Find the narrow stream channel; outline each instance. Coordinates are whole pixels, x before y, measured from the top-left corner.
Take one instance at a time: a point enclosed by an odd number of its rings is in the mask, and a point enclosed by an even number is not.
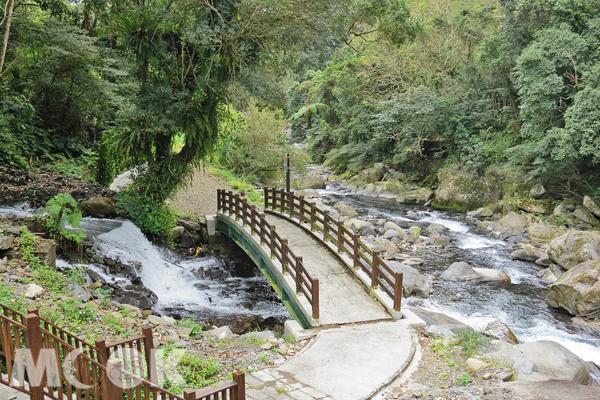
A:
[[[551,308],[545,302],[547,283],[536,276],[541,267],[534,264],[513,260],[508,256],[513,249],[503,241],[495,239],[473,232],[472,228],[463,222],[465,214],[434,211],[424,207],[406,205],[393,201],[332,190],[321,190],[321,195],[326,204],[332,204],[337,201],[347,201],[363,216],[369,215],[375,218],[395,219],[425,228],[432,223],[444,225],[449,229],[448,235],[453,239],[453,245],[445,249],[433,249],[429,247],[415,250],[401,249],[401,251],[423,259],[424,265],[417,268],[421,274],[439,277],[452,262],[464,261],[475,267],[498,269],[507,274],[513,282],[485,282],[465,283],[436,280],[430,282],[434,293],[427,299],[408,298],[404,300],[404,306],[416,306],[451,316],[477,329],[484,329],[488,323],[498,318],[510,327],[521,342],[552,340],[561,344],[582,358],[600,365],[600,335],[596,332],[572,324],[570,314]]]

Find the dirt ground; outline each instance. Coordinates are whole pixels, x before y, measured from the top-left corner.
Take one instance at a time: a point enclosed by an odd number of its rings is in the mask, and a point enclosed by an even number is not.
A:
[[[190,185],[178,191],[176,195],[169,201],[169,205],[174,208],[185,213],[195,215],[209,215],[216,214],[217,210],[217,189],[231,189],[218,181],[216,177],[200,168],[195,171]]]

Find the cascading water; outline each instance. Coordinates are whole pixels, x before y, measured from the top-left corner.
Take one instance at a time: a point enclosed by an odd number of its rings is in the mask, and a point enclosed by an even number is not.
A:
[[[563,312],[549,307],[545,301],[547,283],[536,276],[540,268],[535,264],[512,260],[509,256],[511,248],[503,241],[477,234],[467,225],[459,221],[462,215],[428,210],[423,207],[405,205],[393,201],[329,190],[320,192],[325,202],[345,201],[352,205],[362,215],[404,221],[426,228],[431,222],[448,227],[447,235],[453,239],[453,246],[443,249],[425,248],[405,251],[424,260],[424,265],[418,268],[422,274],[437,277],[453,262],[464,261],[475,267],[490,268],[501,270],[509,276],[512,282],[486,282],[464,283],[435,280],[431,283],[434,291],[428,299],[409,298],[403,301],[405,306],[416,306],[451,316],[477,329],[483,329],[490,322],[498,318],[509,325],[521,342],[549,340],[558,342],[582,358],[600,364],[600,339],[599,334],[573,324],[570,316]]]

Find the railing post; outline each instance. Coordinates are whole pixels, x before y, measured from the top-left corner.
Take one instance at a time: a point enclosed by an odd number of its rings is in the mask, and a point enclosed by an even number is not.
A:
[[[145,327],[142,329],[142,333],[145,337],[145,355],[147,368],[148,380],[154,384],[158,384],[158,377],[157,370],[156,361],[154,357],[154,345],[153,332],[151,327]]]
[[[320,316],[319,311],[319,280],[315,278],[313,278],[312,283],[312,310],[313,318],[318,320]]]
[[[372,266],[371,277],[372,282],[371,283],[371,287],[375,290],[378,286],[379,264],[379,252],[373,252]]]
[[[303,258],[298,256],[297,256],[295,260],[296,262],[296,293],[301,293],[302,278],[302,274],[304,269],[303,266]]]
[[[184,392],[184,399],[187,400],[197,400],[196,394],[196,390],[194,389],[186,389]]]
[[[239,203],[240,199],[239,194],[235,194],[233,197],[232,202],[232,211],[234,214],[235,219],[236,221],[239,220],[240,216],[239,215]]]
[[[287,267],[288,262],[287,260],[288,246],[288,239],[282,239],[282,251],[281,249],[282,255],[281,253],[282,259],[281,261],[282,265],[282,274],[283,274],[287,273],[288,265]]]
[[[245,389],[245,375],[243,372],[239,371],[235,371],[233,374],[233,381],[237,383],[237,385],[234,389],[233,396],[232,400],[246,400]]]
[[[100,364],[106,367],[108,362],[109,354],[109,352],[105,342],[105,340],[95,340],[95,345],[98,350],[99,358],[99,360],[98,360]]]
[[[217,189],[217,210],[222,210],[222,189]]]
[[[259,233],[260,245],[263,245],[267,242],[265,241],[266,231],[265,227],[266,223],[265,214],[260,212],[259,217]]]
[[[265,186],[263,190],[264,192],[264,209],[267,209],[269,205],[268,197],[269,193],[269,189],[266,187]]]
[[[269,226],[269,230],[270,242],[269,244],[271,253],[271,258],[272,260],[275,256],[274,233],[275,235],[275,225],[266,224]]]
[[[401,311],[401,307],[403,288],[403,273],[399,272],[397,272],[395,277],[394,294],[394,311],[399,312]]]
[[[293,218],[294,214],[295,205],[294,204],[294,195],[292,191],[289,191],[288,194],[288,205],[290,216],[290,218]]]
[[[107,392],[106,398],[113,400],[123,400],[122,373],[121,371],[122,365],[121,361],[117,359],[107,361],[107,376],[106,383],[105,387]]]
[[[251,235],[255,234],[256,233],[255,224],[254,225],[255,219],[254,219],[256,212],[256,207],[254,204],[250,206],[250,227]]]
[[[338,223],[338,235],[337,233],[338,241],[338,253],[341,254],[343,253],[344,247],[343,228],[343,224],[342,222],[338,220],[337,225]]]
[[[360,269],[359,258],[359,241],[360,235],[358,234],[353,234],[353,250],[354,268],[358,269],[359,267]]]
[[[45,380],[43,375],[45,375],[45,370],[40,368],[35,368],[39,364],[43,364],[42,360],[39,359],[43,344],[43,340],[40,325],[40,317],[35,314],[29,314],[24,317],[23,322],[27,329],[25,333],[25,348],[30,351],[33,360],[28,360],[29,367],[27,369],[31,393],[30,398],[32,400],[43,400],[44,396],[43,389],[45,385]],[[32,385],[32,383],[39,383],[39,385]],[[15,340],[19,340],[18,336]],[[42,376],[37,375],[42,373]]]
[[[310,221],[311,231],[314,231],[315,221],[316,208],[316,204],[313,202],[311,202]],[[324,224],[325,226],[325,223]],[[326,239],[325,240],[326,242]]]
[[[305,212],[304,207],[305,203],[304,196],[299,196],[299,217],[300,223],[301,225],[304,221],[303,220],[305,219],[304,212]]]

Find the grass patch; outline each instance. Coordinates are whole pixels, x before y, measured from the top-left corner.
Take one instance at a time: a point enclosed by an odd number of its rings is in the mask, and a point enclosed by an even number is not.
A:
[[[453,338],[457,339],[457,344],[463,348],[463,351],[466,357],[470,357],[476,353],[477,351],[486,346],[491,342],[491,338],[487,336],[481,332],[477,331],[469,327],[458,330],[456,335]]]
[[[213,167],[208,168],[208,172],[213,175],[215,175],[225,182],[225,184],[234,190],[246,193],[246,196],[251,203],[260,204],[264,201],[262,192],[257,191],[253,184],[257,179],[251,175],[247,176],[243,176],[237,175],[230,170],[213,166]]]

